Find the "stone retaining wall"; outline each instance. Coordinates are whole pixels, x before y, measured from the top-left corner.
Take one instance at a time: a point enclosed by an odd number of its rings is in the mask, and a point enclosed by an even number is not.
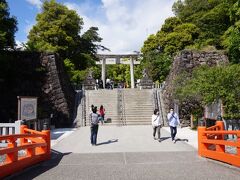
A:
[[[170,73],[167,78],[165,84],[163,91],[163,95],[164,103],[166,108],[166,112],[168,112],[170,107],[174,107],[174,104],[178,104],[180,119],[185,122],[183,123],[190,124],[190,115],[188,110],[190,106],[198,105],[196,104],[199,102],[191,102],[185,103],[184,101],[181,105],[177,100],[174,99],[173,94],[173,88],[174,90],[173,83],[174,81],[178,75],[184,72],[191,73],[195,67],[202,66],[200,65],[216,66],[222,64],[227,64],[228,62],[228,57],[222,52],[206,52],[202,51],[200,52],[187,50],[183,50],[185,51],[180,52],[174,59]]]
[[[5,51],[1,51],[0,58],[0,98],[0,122],[7,122],[17,120],[17,96],[34,96],[38,97],[38,118],[49,118],[53,112],[53,124],[57,127],[67,127],[71,126],[73,118],[73,113],[75,101],[75,92],[71,86],[67,74],[65,73],[63,61],[58,57],[60,56],[50,53],[14,52]]]

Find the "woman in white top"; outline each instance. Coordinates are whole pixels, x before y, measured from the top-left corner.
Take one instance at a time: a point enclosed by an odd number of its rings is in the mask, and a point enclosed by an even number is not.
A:
[[[156,140],[155,136],[157,131],[159,143],[161,141],[160,138],[160,133],[161,123],[158,109],[156,109],[155,108],[154,113],[152,116],[152,120],[153,132],[153,136],[154,140]]]

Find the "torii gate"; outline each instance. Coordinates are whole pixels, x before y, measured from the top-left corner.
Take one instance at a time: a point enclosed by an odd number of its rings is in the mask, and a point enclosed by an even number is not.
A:
[[[110,54],[97,54],[97,57],[101,60],[96,63],[102,65],[102,76],[103,86],[105,89],[106,79],[106,67],[105,69],[106,64],[130,64],[130,68],[131,82],[131,88],[133,88],[135,87],[134,80],[134,64],[140,64],[140,61],[137,61],[137,60],[139,56],[138,54],[121,54],[116,55]]]

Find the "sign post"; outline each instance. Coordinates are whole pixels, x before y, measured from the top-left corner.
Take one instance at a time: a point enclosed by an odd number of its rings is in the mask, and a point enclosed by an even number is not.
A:
[[[23,120],[23,119],[27,121],[34,120],[34,128],[37,129],[37,122],[36,124],[37,116],[37,97],[20,96],[17,96],[18,100],[18,120]]]

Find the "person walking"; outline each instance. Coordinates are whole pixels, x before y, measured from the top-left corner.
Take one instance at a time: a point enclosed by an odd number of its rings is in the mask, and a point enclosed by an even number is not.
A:
[[[158,141],[161,142],[160,136],[160,132],[162,124],[160,120],[159,112],[158,109],[155,109],[153,114],[152,117],[152,122],[153,132],[153,136],[154,140],[157,140],[155,137],[157,131],[158,138]]]
[[[172,141],[176,140],[175,139],[175,137],[177,133],[177,126],[180,125],[179,116],[178,118],[177,112],[176,114],[172,108],[171,107],[169,114],[168,112],[167,118],[169,123],[171,135]]]
[[[99,113],[101,118],[100,119],[102,124],[103,124],[105,115],[105,107],[104,109],[103,105],[101,105],[99,111]]]
[[[97,113],[97,107],[95,107],[94,106],[93,111],[90,115],[89,118],[90,122],[91,136],[90,138],[91,142],[92,145],[95,146],[97,145],[97,137],[98,131],[99,115]]]

